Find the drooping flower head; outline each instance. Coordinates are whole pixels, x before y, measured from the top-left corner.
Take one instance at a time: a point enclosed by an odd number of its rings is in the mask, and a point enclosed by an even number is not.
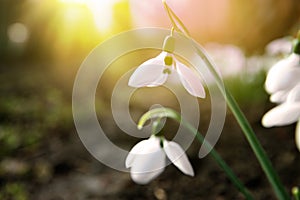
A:
[[[173,73],[177,73],[180,80],[185,89],[192,95],[197,97],[204,98],[205,96],[205,90],[201,82],[202,82],[201,78],[190,68],[178,61],[175,57],[173,53],[175,45],[175,40],[172,36],[168,36],[165,40],[163,50],[157,57],[148,60],[140,65],[134,72],[130,78],[128,85],[132,87],[153,87],[163,85],[166,81],[169,75]]]
[[[293,52],[291,55],[275,64],[269,71],[267,75],[265,86],[267,92],[271,94],[270,100],[275,103],[279,103],[279,105],[269,111],[263,116],[262,121],[263,126],[267,127],[280,126],[288,125],[298,121],[295,138],[298,149],[300,150],[300,90],[300,36],[294,45]]]
[[[125,165],[127,168],[131,168],[130,171],[131,177],[133,181],[139,184],[146,184],[155,178],[163,172],[166,165],[167,158],[179,169],[185,174],[190,176],[194,176],[194,172],[192,167],[184,151],[178,143],[171,141],[169,141],[162,136],[162,133],[158,132],[157,131],[161,125],[161,117],[176,117],[176,113],[175,113],[169,109],[160,108],[150,110],[143,115],[140,119],[138,123],[138,129],[142,129],[144,125],[148,120],[153,119],[152,128],[152,134],[149,139],[143,140],[136,144],[131,150],[126,158]]]
[[[126,159],[125,164],[127,168],[131,168],[130,171],[131,177],[133,181],[139,184],[146,184],[157,177],[163,172],[166,165],[166,157],[179,169],[186,175],[194,176],[194,172],[192,167],[183,149],[176,143],[172,141],[167,140],[162,137],[158,137],[153,135],[149,139],[141,141],[134,146],[129,153]]]

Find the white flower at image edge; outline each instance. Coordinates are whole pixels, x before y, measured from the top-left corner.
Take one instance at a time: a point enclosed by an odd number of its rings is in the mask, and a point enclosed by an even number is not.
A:
[[[290,124],[298,121],[298,122],[295,135],[296,143],[299,150],[300,150],[300,97],[300,83],[298,83],[288,94],[286,100],[286,101],[267,112],[263,117],[262,122],[263,126],[267,127],[288,125]]]
[[[173,54],[162,51],[158,56],[147,61],[141,64],[134,72],[130,77],[128,85],[132,87],[153,87],[163,85],[166,81],[168,77],[171,73],[177,73],[181,82],[184,87],[191,95],[202,98],[205,98],[205,90],[201,82],[200,77],[196,75],[194,71],[180,62],[175,58]]]
[[[271,102],[280,103],[285,101],[288,94],[291,89],[300,82],[300,56],[296,54],[293,53],[288,57],[280,61],[273,66],[268,72],[265,84],[265,88],[267,92],[271,94],[270,98]]]
[[[131,168],[130,171],[131,177],[133,181],[139,184],[146,184],[155,178],[163,172],[166,165],[166,157],[179,169],[186,175],[194,176],[194,172],[192,167],[184,151],[177,143],[161,138],[152,135],[149,139],[141,141],[134,146],[129,153],[126,159],[125,164],[127,168]]]

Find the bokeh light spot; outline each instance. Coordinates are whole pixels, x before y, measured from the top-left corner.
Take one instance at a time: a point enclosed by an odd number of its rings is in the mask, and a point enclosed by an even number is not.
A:
[[[29,36],[29,31],[27,27],[24,24],[20,23],[13,23],[8,27],[7,32],[9,40],[16,43],[23,43],[27,41]]]

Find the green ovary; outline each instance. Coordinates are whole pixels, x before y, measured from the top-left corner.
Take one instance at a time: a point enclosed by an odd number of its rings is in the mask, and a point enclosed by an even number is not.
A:
[[[173,63],[173,58],[170,56],[166,56],[164,59],[165,65],[167,66],[171,66]]]

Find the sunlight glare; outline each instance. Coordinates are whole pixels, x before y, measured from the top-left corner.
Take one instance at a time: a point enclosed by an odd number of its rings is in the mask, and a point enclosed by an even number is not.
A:
[[[94,20],[97,27],[100,32],[106,32],[111,26],[113,22],[113,9],[114,5],[120,1],[122,0],[100,0],[102,1],[94,0],[88,0],[87,3],[87,5],[93,14],[94,16]]]
[[[112,25],[113,21],[113,9],[114,5],[123,0],[58,0],[63,4],[72,6],[75,5],[80,5],[87,6],[90,11],[92,12],[94,19],[94,21],[95,25],[100,32],[107,32]]]
[[[86,4],[86,0],[58,0],[62,3],[67,4],[82,4],[82,5]]]

